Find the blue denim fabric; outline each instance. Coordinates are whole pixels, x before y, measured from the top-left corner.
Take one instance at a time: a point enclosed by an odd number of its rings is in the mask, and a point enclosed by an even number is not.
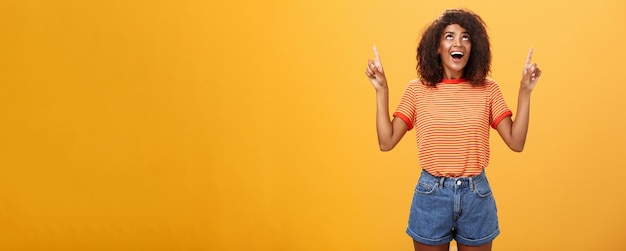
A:
[[[454,239],[461,244],[471,246],[479,246],[493,241],[500,232],[498,224],[497,210],[494,198],[484,171],[475,177],[455,178],[436,177],[423,170],[421,174],[414,195],[411,207],[408,225],[406,232],[414,240],[427,245],[438,245],[447,243]]]

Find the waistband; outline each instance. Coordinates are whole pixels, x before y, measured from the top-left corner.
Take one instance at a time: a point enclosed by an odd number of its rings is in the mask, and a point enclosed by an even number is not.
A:
[[[471,177],[462,177],[458,178],[440,177],[434,176],[423,169],[421,173],[420,179],[423,180],[435,183],[439,183],[440,187],[457,188],[469,187],[473,189],[474,185],[486,179],[486,175],[484,170],[478,175]]]

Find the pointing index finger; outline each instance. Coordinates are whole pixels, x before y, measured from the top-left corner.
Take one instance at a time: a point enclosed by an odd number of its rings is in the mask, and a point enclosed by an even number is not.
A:
[[[377,50],[377,48],[374,44],[373,48],[374,56],[375,56],[375,60],[376,62],[380,62],[381,61],[380,58],[379,54]]]
[[[526,63],[525,63],[526,65],[530,64],[532,56],[533,50],[535,50],[531,47],[528,53],[527,60],[526,58]]]

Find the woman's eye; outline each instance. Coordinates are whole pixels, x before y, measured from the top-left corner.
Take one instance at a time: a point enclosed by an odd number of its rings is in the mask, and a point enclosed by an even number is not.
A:
[[[451,35],[447,35],[444,37],[448,40],[452,40],[453,38],[453,36]]]
[[[469,41],[469,36],[463,36],[462,39],[467,41],[468,39]]]

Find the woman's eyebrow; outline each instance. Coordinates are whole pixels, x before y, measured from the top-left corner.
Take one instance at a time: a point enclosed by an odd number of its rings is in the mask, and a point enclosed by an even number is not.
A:
[[[455,34],[455,32],[449,31],[445,31],[444,34]],[[459,33],[463,34],[468,34],[469,36],[470,33],[466,31],[462,32]]]

